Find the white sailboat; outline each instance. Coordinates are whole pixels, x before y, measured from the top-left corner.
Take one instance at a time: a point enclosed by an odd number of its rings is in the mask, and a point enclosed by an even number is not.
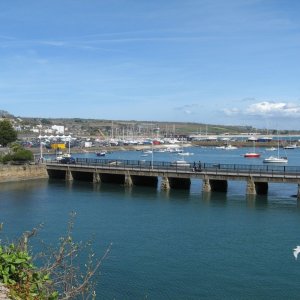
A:
[[[277,153],[277,157],[275,156],[271,156],[267,158],[266,158],[262,161],[265,163],[288,163],[288,158],[286,157],[280,157],[279,154],[279,140],[278,138]]]

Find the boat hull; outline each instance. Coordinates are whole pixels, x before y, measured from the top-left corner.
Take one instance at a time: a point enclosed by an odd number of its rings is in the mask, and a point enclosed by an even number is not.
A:
[[[264,163],[287,163],[288,161],[288,159],[284,158],[270,157],[263,160]]]
[[[258,153],[245,153],[244,156],[246,158],[259,158],[260,156],[260,154]]]

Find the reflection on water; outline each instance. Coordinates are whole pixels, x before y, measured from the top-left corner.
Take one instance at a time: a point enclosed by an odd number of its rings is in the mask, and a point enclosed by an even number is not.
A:
[[[22,181],[14,182],[0,183],[0,188],[1,192],[9,191],[13,191],[17,192],[18,191],[22,191],[24,192],[34,190],[41,189],[45,188],[48,184],[48,180],[46,179],[38,179],[34,180]]]

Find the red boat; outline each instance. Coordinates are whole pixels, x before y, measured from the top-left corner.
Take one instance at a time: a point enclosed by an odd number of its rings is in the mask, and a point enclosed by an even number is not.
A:
[[[258,153],[253,152],[249,153],[245,153],[244,156],[246,158],[259,158],[260,156],[260,154]]]
[[[255,152],[255,140],[253,140],[253,148],[252,152],[245,153],[244,156],[246,158],[259,158],[260,156],[260,154]]]

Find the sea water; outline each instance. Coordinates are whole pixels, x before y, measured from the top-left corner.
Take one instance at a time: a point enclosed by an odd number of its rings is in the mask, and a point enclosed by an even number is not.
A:
[[[13,238],[41,223],[45,225],[39,234],[45,242],[55,243],[61,235],[65,233],[70,212],[76,212],[74,239],[86,241],[93,237],[93,250],[101,257],[112,242],[111,250],[100,268],[100,274],[97,278],[97,299],[298,299],[300,294],[300,261],[295,260],[292,249],[300,244],[300,210],[297,200],[293,195],[297,192],[297,186],[292,184],[270,184],[268,196],[246,197],[246,182],[229,182],[228,193],[201,193],[202,181],[193,179],[190,190],[171,190],[165,193],[158,188],[132,186],[130,189],[117,184],[96,184],[76,181],[71,183],[60,180],[37,180],[28,182],[7,183],[0,185],[0,222],[4,222],[4,232],[0,235]],[[184,157],[188,161],[261,164],[263,157],[268,154],[262,152],[262,158],[249,160],[242,157],[242,153],[250,149],[241,149],[229,151],[206,148],[190,148],[184,150],[195,154]],[[141,153],[136,151],[128,152],[121,151],[108,154],[107,158],[130,159],[140,158]],[[178,154],[154,153],[154,160],[179,160]],[[288,153],[290,165],[297,165],[300,149],[295,149]],[[77,155],[96,158],[95,153]],[[142,159],[152,159],[151,155]]]

